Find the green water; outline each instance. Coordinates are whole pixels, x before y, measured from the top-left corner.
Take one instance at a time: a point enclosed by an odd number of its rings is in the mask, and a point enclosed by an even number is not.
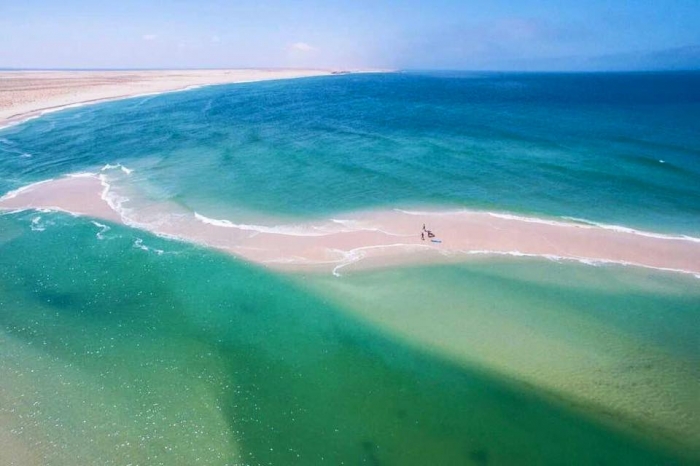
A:
[[[0,215],[0,464],[152,464],[329,465],[696,464],[700,461],[700,287],[697,278],[623,267],[598,267],[514,258],[508,261],[492,258],[457,265],[356,272],[343,267],[343,276],[277,274],[213,252],[114,225],[108,229],[85,219],[54,213],[28,212]],[[210,87],[195,91],[131,99],[62,111],[0,131],[0,195],[33,182],[84,171],[100,175],[131,198],[124,207],[175,205],[177,209],[153,213],[159,223],[197,213],[232,222],[277,225],[313,218],[344,218],[345,212],[373,208],[464,208],[550,217],[568,217],[695,237],[700,230],[700,73],[546,74],[427,73],[372,74]]]
[[[697,445],[700,440],[698,390],[700,383],[700,339],[697,333],[697,323],[700,319],[700,289],[696,278],[618,266],[597,267],[532,260],[502,260],[490,258],[449,266],[438,266],[358,272],[338,280],[319,276],[310,287],[371,326],[385,330],[406,343],[465,367],[479,367],[547,391],[568,405],[582,407],[584,411],[607,418],[619,427],[634,426],[632,430],[661,438],[681,440],[687,445]]]
[[[431,344],[418,344],[386,316],[398,306],[414,317],[428,302],[431,319],[452,322],[459,309],[443,307],[447,301],[433,299],[443,281],[457,279],[478,306],[490,302],[493,293],[519,300],[524,288],[539,282],[546,293],[538,298],[550,304],[569,303],[560,312],[602,321],[591,306],[578,306],[587,288],[554,286],[531,275],[525,283],[517,276],[533,265],[493,264],[483,268],[468,266],[377,272],[331,280],[324,277],[284,277],[211,252],[112,225],[99,241],[99,229],[88,220],[60,214],[42,214],[43,232],[30,229],[35,213],[0,215],[0,421],[0,437],[13,439],[19,446],[0,458],[29,458],[40,464],[365,464],[369,465],[554,464],[682,464],[684,452],[665,448],[652,435],[633,433],[552,397],[550,391],[514,382],[508,368],[449,352]],[[698,319],[697,290],[677,278],[655,278],[657,298],[678,311],[668,328],[679,340],[668,344],[669,360],[692,357],[692,334],[683,326]],[[641,297],[607,326],[619,333],[656,332],[660,312],[646,320],[645,313],[630,314]],[[536,306],[525,303],[515,309],[493,304],[496,313],[531,313]],[[606,272],[623,283],[608,283],[610,296],[628,279],[624,269]],[[580,274],[580,268],[558,265],[559,276]],[[530,325],[538,329],[540,315],[532,315]],[[366,324],[370,315],[383,325]],[[416,287],[418,279],[431,286]],[[375,285],[380,277],[387,287]],[[392,274],[406,274],[394,281]]]

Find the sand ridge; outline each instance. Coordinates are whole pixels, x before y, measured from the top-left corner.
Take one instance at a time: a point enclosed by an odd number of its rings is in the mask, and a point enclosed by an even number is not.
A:
[[[130,176],[130,170],[116,165],[105,167],[101,173],[86,173],[36,183],[6,194],[0,200],[0,209],[9,210],[41,209],[58,210],[139,228],[160,235],[215,248],[256,263],[280,270],[329,272],[339,275],[349,268],[369,268],[406,264],[462,261],[473,255],[537,256],[555,260],[573,260],[590,264],[614,263],[700,275],[700,238],[665,235],[626,229],[474,211],[410,211],[397,209],[348,213],[337,218],[291,224],[261,225],[235,223],[226,219],[214,219],[167,202],[153,202],[138,194],[137,188],[124,183]],[[432,239],[423,229],[423,224],[436,235]]]

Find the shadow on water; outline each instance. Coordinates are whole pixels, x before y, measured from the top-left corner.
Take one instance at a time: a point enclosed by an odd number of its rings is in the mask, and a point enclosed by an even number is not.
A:
[[[342,464],[472,464],[648,464],[673,462],[650,446],[646,446],[547,402],[535,395],[518,391],[505,382],[475,370],[456,366],[406,347],[339,315],[311,297],[305,297],[297,313],[273,315],[265,331],[272,344],[285,340],[295,328],[316,328],[315,334],[293,335],[291,345],[267,352],[260,348],[222,347],[237,379],[244,386],[248,402],[242,405],[232,396],[227,407],[233,430],[244,432],[242,440],[249,454],[261,464]],[[248,362],[244,367],[236,362],[242,359]]]
[[[675,464],[683,462],[651,444],[645,444],[551,404],[536,394],[523,392],[503,381],[473,369],[461,367],[406,346],[357,321],[315,295],[296,287],[291,280],[219,255],[141,234],[153,246],[167,250],[162,256],[133,248],[134,232],[114,225],[108,240],[96,241],[94,231],[79,219],[64,219],[64,225],[41,234],[30,232],[0,244],[0,298],[4,303],[0,318],[2,332],[15,336],[27,345],[39,342],[44,353],[72,363],[89,375],[110,368],[121,375],[105,375],[102,380],[119,394],[140,382],[144,365],[160,365],[162,360],[147,351],[124,356],[126,349],[150,344],[169,348],[168,358],[178,363],[176,384],[157,375],[148,383],[152,390],[180,394],[203,382],[220,406],[237,452],[226,452],[228,464],[314,465],[319,464],[407,465],[586,464]],[[174,410],[196,407],[204,399],[182,395],[171,400]],[[88,355],[84,349],[113,340],[119,342],[99,357]],[[159,461],[180,465],[183,459],[160,452]],[[196,362],[203,351],[212,354],[216,364]],[[23,223],[21,217],[3,216],[0,223]],[[132,393],[131,403],[149,402]]]

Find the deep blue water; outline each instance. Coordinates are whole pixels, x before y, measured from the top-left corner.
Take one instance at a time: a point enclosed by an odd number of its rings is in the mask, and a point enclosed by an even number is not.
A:
[[[128,100],[61,112],[0,132],[0,192],[26,183],[117,162],[135,169],[150,196],[173,200],[204,214],[229,218],[254,213],[296,216],[317,216],[370,207],[428,205],[517,212],[545,216],[568,216],[653,230],[700,234],[700,73],[548,74],[411,73],[327,77],[210,87],[194,91]]]

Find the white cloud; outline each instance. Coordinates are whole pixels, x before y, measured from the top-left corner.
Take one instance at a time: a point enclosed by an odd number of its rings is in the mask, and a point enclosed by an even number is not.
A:
[[[288,47],[291,51],[304,52],[304,53],[311,52],[316,50],[316,48],[304,42],[297,42],[292,44]]]
[[[151,41],[156,39],[157,37],[157,35],[155,34],[146,34],[142,36],[142,39],[147,41]]]

